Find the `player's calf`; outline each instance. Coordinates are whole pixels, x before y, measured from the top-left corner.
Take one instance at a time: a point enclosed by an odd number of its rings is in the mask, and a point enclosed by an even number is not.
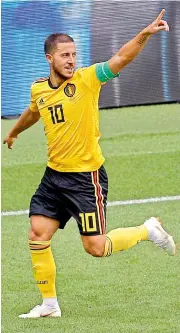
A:
[[[106,236],[104,235],[97,235],[93,236],[81,236],[84,248],[87,253],[95,257],[103,257],[104,253],[106,238]]]

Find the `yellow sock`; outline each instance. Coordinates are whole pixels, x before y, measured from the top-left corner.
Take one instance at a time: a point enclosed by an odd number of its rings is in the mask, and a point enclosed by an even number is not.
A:
[[[137,244],[139,242],[143,240],[147,240],[148,236],[148,232],[145,226],[141,225],[142,226],[125,228],[120,228],[112,230],[107,234],[106,239],[105,247],[104,256],[110,256],[112,253],[120,251],[126,250]]]
[[[31,254],[33,271],[34,275],[36,281],[42,296],[42,298],[47,298],[56,297],[55,279],[56,277],[56,268],[55,264],[50,245],[50,241],[35,241],[29,240],[29,243]]]

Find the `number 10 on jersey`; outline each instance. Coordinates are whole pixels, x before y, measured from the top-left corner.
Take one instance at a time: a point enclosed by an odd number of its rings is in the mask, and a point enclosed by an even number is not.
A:
[[[62,104],[58,104],[60,105],[56,105],[52,107],[48,107],[49,112],[50,110],[51,116],[51,117],[53,124],[62,123],[60,122],[65,122],[63,110]]]

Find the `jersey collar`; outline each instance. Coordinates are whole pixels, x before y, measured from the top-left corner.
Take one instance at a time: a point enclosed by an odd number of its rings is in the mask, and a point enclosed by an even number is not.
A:
[[[48,79],[48,84],[51,89],[57,89],[61,86],[53,86],[50,80],[50,76]]]

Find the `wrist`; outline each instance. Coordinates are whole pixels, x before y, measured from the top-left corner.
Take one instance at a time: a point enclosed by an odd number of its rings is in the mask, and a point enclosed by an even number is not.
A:
[[[149,28],[149,26],[148,26],[141,31],[141,32],[143,36],[149,37],[153,34],[152,33]]]
[[[8,134],[9,137],[16,138],[18,137],[18,133],[17,133],[14,131],[10,131]]]

